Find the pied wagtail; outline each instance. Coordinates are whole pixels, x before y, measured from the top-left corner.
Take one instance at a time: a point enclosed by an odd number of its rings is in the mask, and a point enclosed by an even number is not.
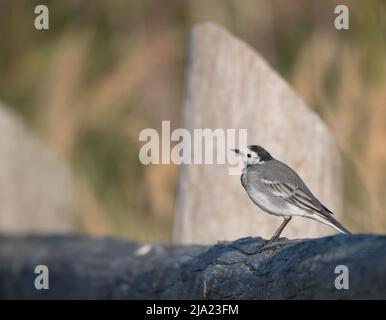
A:
[[[285,164],[275,159],[262,147],[255,145],[251,145],[242,150],[234,149],[233,151],[240,156],[245,165],[241,177],[241,182],[252,201],[260,208],[268,213],[275,215],[284,217],[284,221],[273,235],[271,241],[277,240],[284,229],[293,216],[300,216],[310,218],[330,226],[341,232],[350,234],[350,232],[339,223],[332,215],[333,213],[322,204],[312,193],[297,173]]]

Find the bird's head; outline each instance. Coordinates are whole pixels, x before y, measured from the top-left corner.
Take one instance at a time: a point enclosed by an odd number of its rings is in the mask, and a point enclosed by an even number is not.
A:
[[[233,149],[234,152],[239,155],[245,164],[247,165],[262,164],[273,159],[271,155],[263,148],[260,146],[254,145],[250,145],[245,148],[237,149]]]

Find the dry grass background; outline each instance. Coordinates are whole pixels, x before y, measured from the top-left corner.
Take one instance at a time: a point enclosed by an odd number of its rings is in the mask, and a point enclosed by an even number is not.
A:
[[[142,241],[170,241],[175,189],[179,169],[172,165],[142,167],[138,160],[138,132],[145,127],[160,128],[161,120],[170,119],[173,127],[178,127],[183,90],[183,77],[188,29],[196,22],[210,20],[218,22],[257,49],[295,88],[308,104],[318,112],[332,131],[343,154],[345,186],[345,219],[354,231],[386,232],[386,37],[386,6],[384,1],[313,1],[255,0],[127,1],[49,1],[50,15],[50,31],[36,31],[33,27],[33,7],[41,1],[23,1],[0,0],[0,97],[27,119],[30,125],[75,172],[79,229],[83,232],[96,235],[112,234]],[[350,5],[350,31],[335,31],[333,9],[339,2]]]

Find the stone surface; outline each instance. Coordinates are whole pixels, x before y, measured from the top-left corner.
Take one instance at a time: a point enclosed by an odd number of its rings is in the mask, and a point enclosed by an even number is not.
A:
[[[66,232],[74,230],[74,209],[72,197],[71,177],[69,171],[64,164],[59,161],[26,127],[21,119],[15,114],[0,104],[0,232],[13,233],[49,232]]]
[[[266,243],[262,238],[244,238],[228,244],[219,244],[211,247],[199,246],[165,246],[149,244],[142,245],[114,239],[93,239],[78,237],[0,237],[0,299],[11,299],[15,298],[30,299],[42,298],[47,299],[386,299],[386,236],[360,235],[338,235],[319,239],[299,240],[281,240],[275,243]],[[49,268],[50,290],[36,290],[33,284],[36,276],[34,268],[41,263]],[[335,286],[336,273],[335,268],[339,265],[346,265],[349,271],[349,290],[337,290]]]
[[[197,25],[191,32],[188,63],[186,96],[184,104],[183,127],[192,130],[196,128],[248,129],[248,144],[257,144],[263,146],[276,158],[284,162],[297,171],[316,196],[341,220],[342,202],[340,156],[337,148],[330,133],[319,117],[309,109],[290,87],[267,63],[258,53],[220,27],[211,23]],[[190,244],[209,244],[221,240],[233,240],[241,237],[252,236],[270,237],[281,223],[283,219],[265,214],[253,204],[241,186],[239,177],[228,175],[228,165],[185,165],[181,169],[177,203],[174,236],[175,243]],[[294,217],[282,235],[290,238],[299,237],[315,237],[331,234],[334,230],[315,221]]]

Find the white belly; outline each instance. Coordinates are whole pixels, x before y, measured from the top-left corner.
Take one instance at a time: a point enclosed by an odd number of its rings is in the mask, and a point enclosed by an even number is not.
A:
[[[276,200],[255,188],[247,190],[248,194],[255,204],[263,210],[271,214],[281,216],[309,216],[308,213],[295,206],[285,202],[281,199]]]
[[[332,227],[341,232],[334,224],[323,217],[315,213],[311,213],[304,210],[292,204],[287,202],[280,198],[276,199],[272,196],[270,196],[256,188],[252,187],[244,186],[249,196],[256,205],[267,213],[278,216],[300,216],[309,218],[320,222]]]

